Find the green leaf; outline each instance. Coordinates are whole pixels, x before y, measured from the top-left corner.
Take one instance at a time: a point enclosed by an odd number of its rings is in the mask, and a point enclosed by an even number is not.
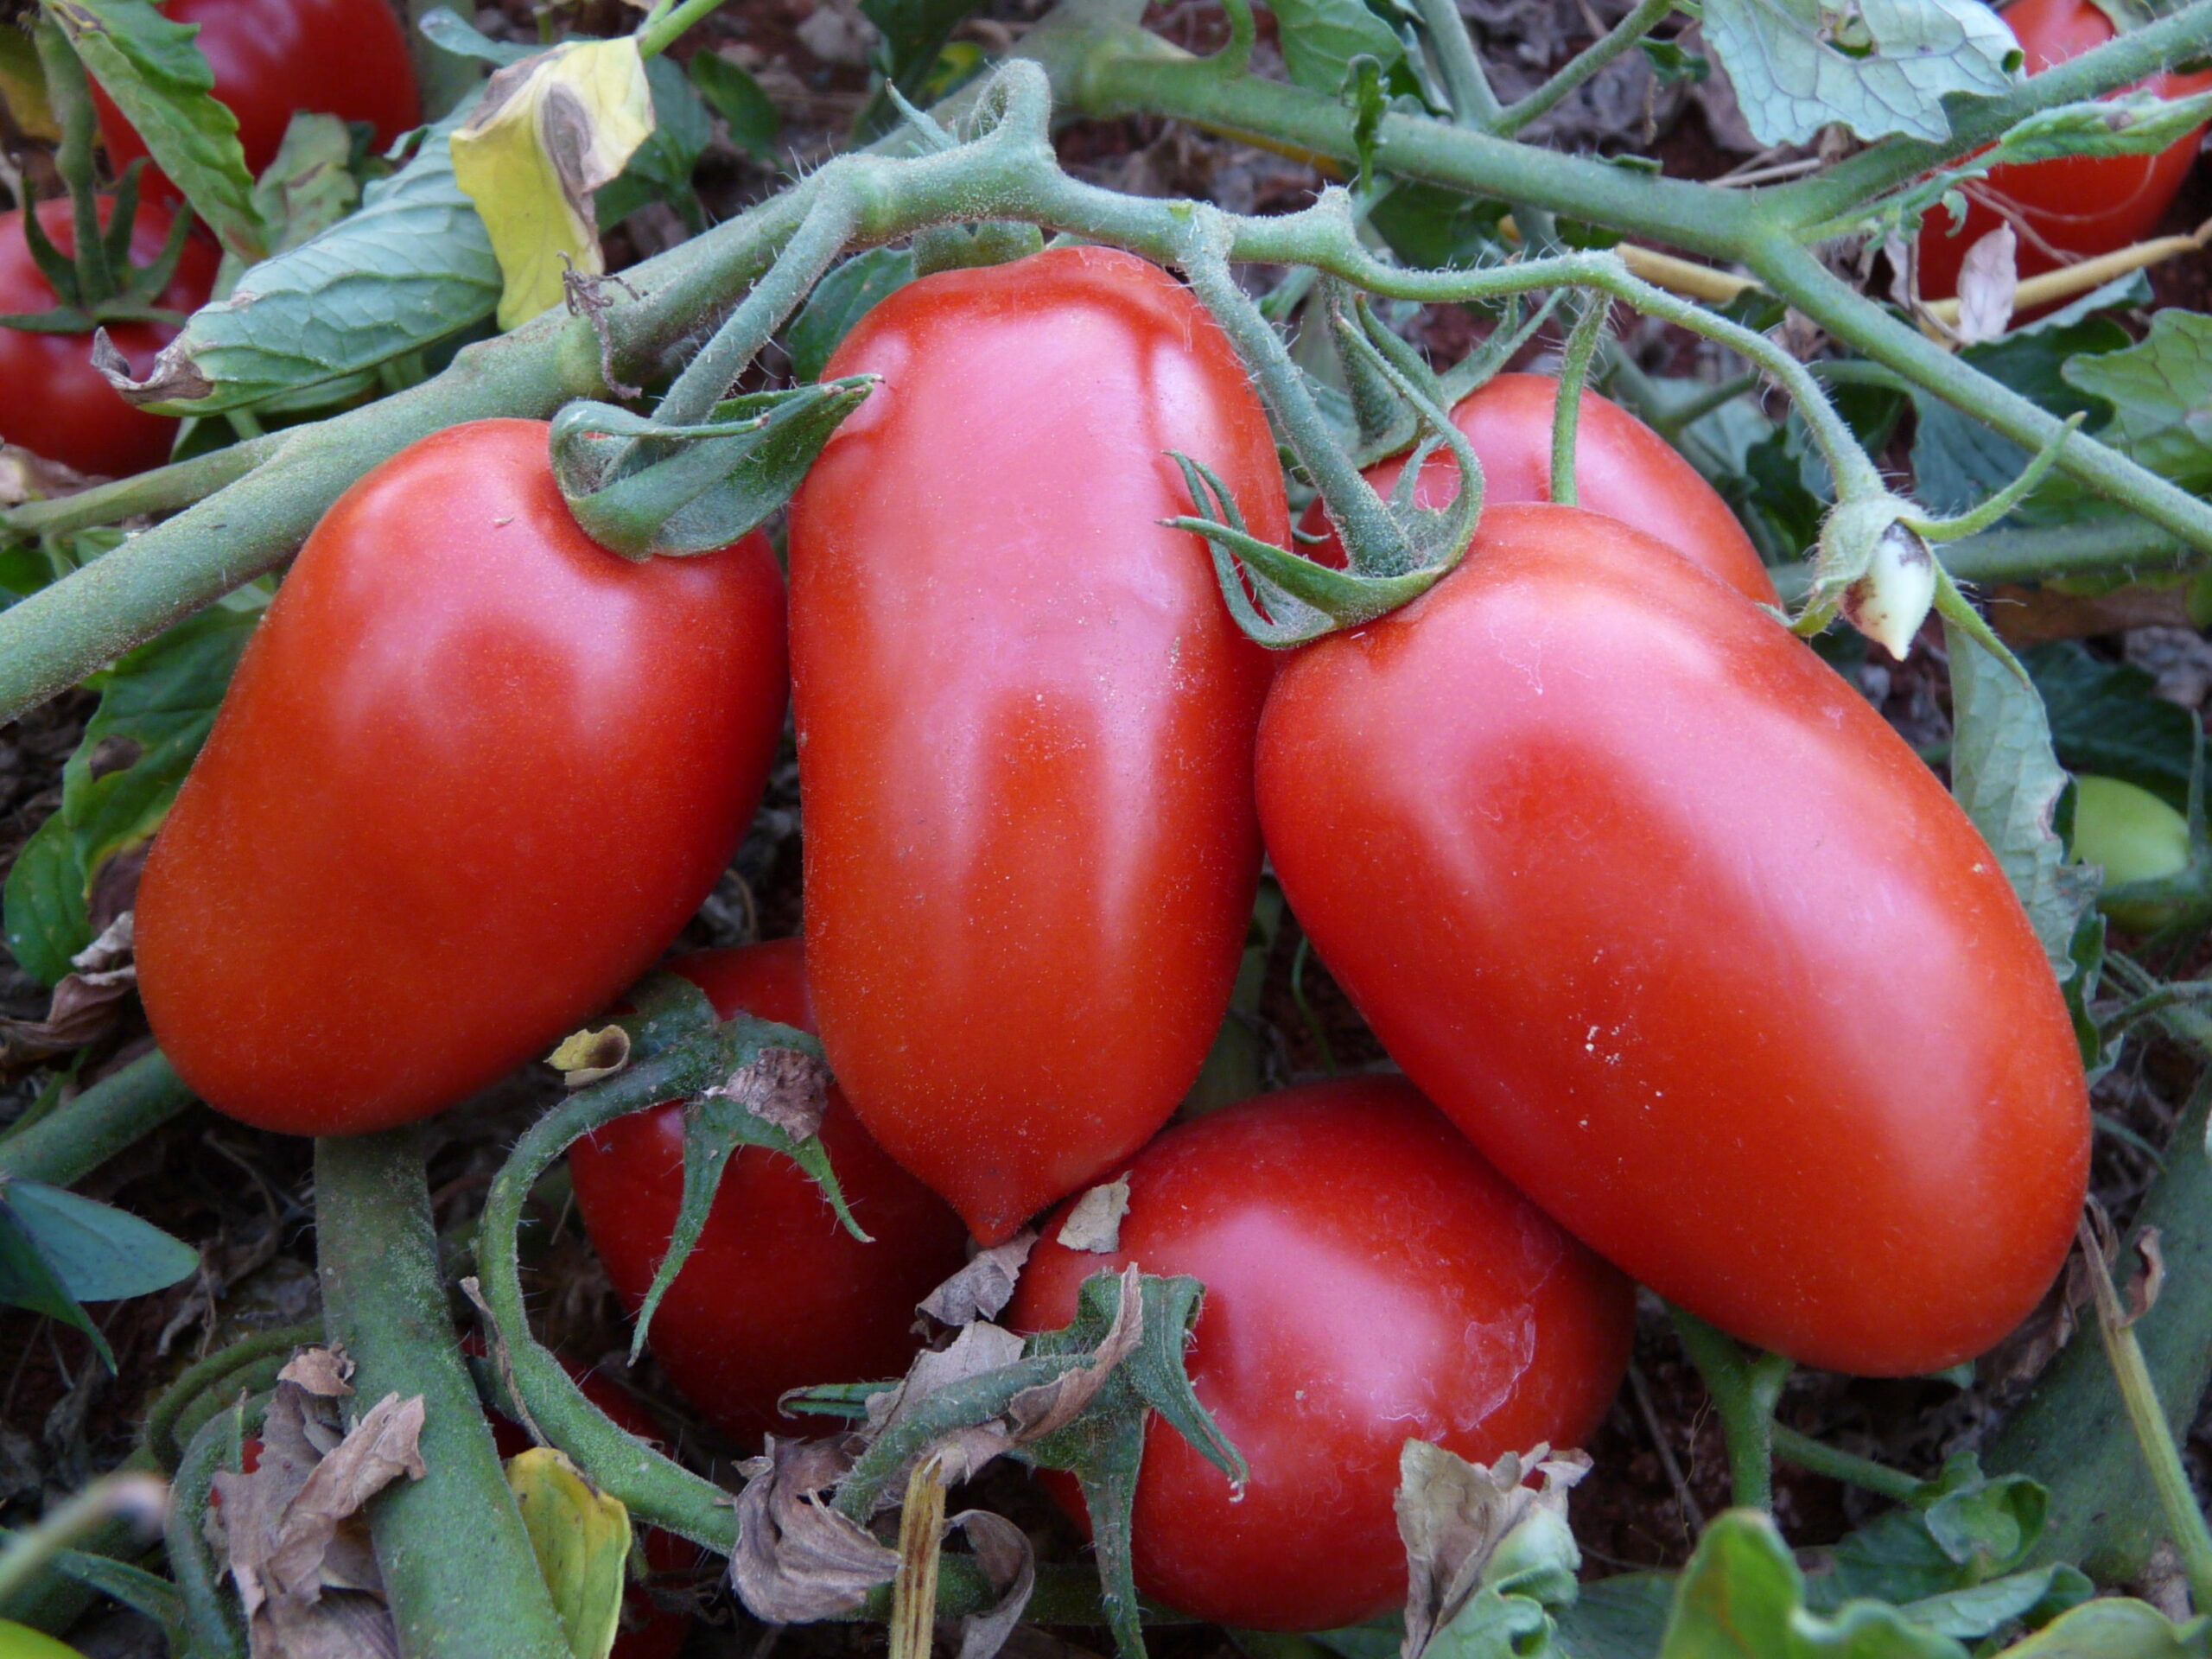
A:
[[[702,51],[693,54],[687,67],[693,86],[709,107],[726,122],[733,143],[760,162],[773,162],[780,124],[779,112],[754,77],[741,66],[714,51]]]
[[[731,544],[784,505],[836,428],[871,391],[878,378],[864,375],[740,397],[717,406],[710,421],[696,427],[670,427],[608,404],[578,400],[563,408],[554,422],[551,447],[555,476],[576,521],[602,546],[632,559],[710,551]]]
[[[2085,1575],[2069,1564],[2054,1563],[1906,1603],[1900,1610],[1916,1624],[1961,1640],[1979,1639],[2019,1621],[2037,1622],[2088,1599],[2094,1589]]]
[[[2075,640],[2037,646],[2022,657],[2044,699],[2056,754],[2069,771],[2114,777],[2155,793],[2177,810],[2186,810],[2196,725],[2187,709],[2156,694],[2156,680],[2137,666],[2103,663]]]
[[[245,260],[259,257],[266,245],[232,112],[213,96],[213,72],[195,43],[198,26],[171,22],[148,0],[44,0],[48,13],[65,31],[89,70],[145,143],[156,164],[170,178],[227,250]]]
[[[200,1265],[198,1251],[146,1222],[119,1209],[41,1182],[14,1179],[0,1184],[0,1198],[16,1224],[35,1243],[54,1279],[79,1302],[112,1301],[146,1294],[167,1287],[191,1275]]]
[[[1506,246],[1499,225],[1508,211],[1507,204],[1421,181],[1398,182],[1370,213],[1370,223],[1405,264],[1430,269],[1467,268],[1495,257]]]
[[[1405,47],[1397,32],[1359,0],[1269,0],[1270,9],[1277,17],[1285,65],[1294,84],[1332,96],[1344,89],[1353,60],[1363,55],[1375,58],[1384,74],[1405,60]]]
[[[980,7],[980,0],[861,0],[861,11],[880,35],[880,67],[887,78],[911,97],[935,67],[938,54],[955,26]]]
[[[854,255],[830,270],[815,288],[805,305],[786,329],[785,341],[795,378],[802,381],[818,380],[837,345],[874,304],[914,278],[912,255],[908,251],[878,248]]]
[[[228,299],[200,308],[162,354],[139,398],[158,412],[182,415],[219,413],[334,382],[433,345],[490,319],[500,300],[501,274],[483,222],[454,178],[448,139],[467,107],[426,132],[418,155],[396,175],[367,186],[360,211],[301,245],[247,270]]]
[[[353,137],[346,124],[332,115],[302,111],[293,115],[277,154],[254,187],[253,207],[267,229],[270,250],[280,251],[302,244],[343,219],[359,202],[361,188],[349,168]]]
[[[251,591],[180,622],[86,683],[102,696],[77,750],[64,766],[62,804],[27,844],[6,886],[6,920],[10,944],[25,969],[52,984],[69,971],[69,958],[92,942],[86,906],[100,871],[109,860],[151,839],[207,734],[241,651],[259,614],[258,595]]]
[[[1706,0],[1703,20],[1706,40],[1727,71],[1751,130],[1765,145],[1808,142],[1830,123],[1841,123],[1865,141],[1895,134],[1942,141],[1951,130],[1942,99],[1955,92],[1991,97],[2008,90],[2022,54],[2011,31],[1979,0],[1867,0],[1854,5],[1838,0]]]
[[[2055,756],[2043,702],[2031,683],[1947,619],[1955,725],[1951,764],[1953,794],[1990,844],[2046,950],[2055,975],[2063,984],[2075,976],[2072,941],[2095,892],[2095,874],[2083,866],[2069,864],[2052,818],[2068,778]]]
[[[2025,1640],[2005,1650],[2004,1659],[2202,1659],[2212,1651],[2212,1620],[2202,1616],[2177,1626],[2147,1605],[2128,1599],[2094,1600],[2074,1609]]]
[[[1573,1604],[1554,1611],[1557,1645],[1561,1659],[1646,1659],[1659,1650],[1675,1584],[1675,1575],[1653,1573],[1622,1574],[1582,1586]]]
[[[2067,383],[2107,402],[2114,408],[2113,418],[2095,435],[2154,472],[2197,492],[2212,486],[2212,317],[2173,307],[2155,313],[2147,338],[2133,347],[2069,360],[2061,371]]]
[[[1658,1659],[1967,1659],[1966,1649],[1950,1638],[1914,1625],[1894,1606],[1866,1599],[1847,1602],[1829,1618],[1805,1608],[1803,1577],[1770,1518],[1757,1511],[1735,1509],[1710,1523],[1679,1581]]]
[[[645,64],[654,116],[654,129],[631,157],[622,174],[596,194],[594,205],[600,226],[610,227],[648,203],[656,200],[670,203],[694,233],[705,228],[706,216],[691,184],[693,172],[712,138],[711,124],[700,95],[679,66],[658,55]]]
[[[2108,99],[2064,105],[2036,112],[2005,132],[1993,152],[1976,160],[1990,164],[2028,164],[2051,159],[2157,154],[2191,136],[2212,118],[2212,92],[2171,100],[2139,88]]]
[[[1675,41],[1644,37],[1637,42],[1649,61],[1657,80],[1663,85],[1686,82],[1700,83],[1710,78],[1711,61],[1702,55],[1691,53]]]
[[[44,1257],[29,1234],[4,1198],[0,1198],[0,1306],[19,1306],[70,1325],[88,1337],[111,1372],[114,1369],[111,1351],[101,1333]]]
[[[440,6],[423,15],[417,26],[421,33],[440,49],[457,57],[472,59],[501,67],[531,55],[537,48],[525,44],[495,40],[486,35],[448,7]]]

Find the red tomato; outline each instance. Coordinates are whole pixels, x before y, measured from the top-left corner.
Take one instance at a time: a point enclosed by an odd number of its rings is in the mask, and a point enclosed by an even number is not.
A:
[[[1599,394],[1585,391],[1580,416],[1574,472],[1580,506],[1636,525],[1759,602],[1778,604],[1777,594],[1756,549],[1724,500],[1675,448],[1643,422]],[[1452,423],[1465,435],[1484,467],[1484,508],[1510,502],[1546,502],[1550,499],[1552,426],[1559,383],[1544,375],[1510,373],[1497,375],[1452,408]],[[1457,498],[1457,465],[1440,451],[1426,461],[1415,489],[1418,505],[1440,508]],[[1318,499],[1307,509],[1300,528],[1326,539],[1298,549],[1322,563],[1342,569],[1346,559],[1341,541]],[[1363,475],[1386,499],[1402,474],[1408,457],[1401,455],[1369,468]]]
[[[1058,1328],[1072,1316],[1083,1279],[1136,1262],[1152,1274],[1192,1274],[1208,1287],[1187,1357],[1196,1393],[1250,1465],[1243,1494],[1168,1427],[1148,1425],[1132,1531],[1139,1587],[1189,1613],[1224,1624],[1293,1631],[1347,1626],[1403,1601],[1407,1568],[1392,1508],[1403,1442],[1419,1437],[1484,1463],[1539,1444],[1579,1445],[1596,1428],[1624,1374],[1633,1337],[1633,1288],[1518,1194],[1402,1078],[1364,1076],[1316,1084],[1258,1098],[1175,1127],[1146,1147],[1129,1167],[1130,1203],[1114,1254],[1076,1252],[1057,1243],[1057,1216],[1027,1266],[1009,1318],[1024,1332]],[[1081,1518],[1072,1480],[1048,1477],[1048,1485]]]
[[[765,537],[703,556],[631,563],[593,543],[570,517],[550,474],[544,423],[503,419],[460,425],[422,440],[370,472],[334,505],[303,548],[244,658],[215,726],[153,848],[137,899],[139,986],[160,1044],[195,1092],[226,1112],[263,1127],[315,1135],[364,1133],[429,1116],[537,1055],[613,998],[658,956],[711,887],[756,806],[782,722],[785,677],[781,579]]]
[[[159,465],[168,458],[177,425],[174,419],[149,414],[127,404],[91,364],[91,336],[0,328],[0,442],[17,444],[84,473],[119,477]],[[56,294],[30,255],[19,211],[0,213],[0,314],[35,313],[54,308]],[[187,243],[172,280],[158,298],[161,308],[188,313],[207,302],[216,272],[217,255],[195,239]],[[163,323],[121,322],[106,325],[109,337],[141,375],[150,368],[155,353],[179,331]],[[140,264],[150,264],[163,249],[171,222],[166,209],[146,203],[133,223],[132,257]],[[73,255],[75,244],[72,203],[58,197],[38,206],[40,224],[61,253]],[[102,200],[99,220],[107,225],[113,203]]]
[[[1229,619],[1203,541],[1159,522],[1192,506],[1171,449],[1217,469],[1261,537],[1287,538],[1283,486],[1268,421],[1230,346],[1186,289],[1133,255],[1088,246],[926,277],[888,296],[847,338],[824,373],[879,372],[886,382],[833,437],[791,505],[793,683],[805,810],[805,927],[816,1009],[830,1063],[863,1123],[892,1156],[953,1203],[987,1245],[1143,1144],[1192,1084],[1224,1014],[1246,930],[1260,858],[1249,787],[1250,746],[1270,664]]]
[[[810,1178],[791,1160],[761,1148],[741,1148],[731,1160],[696,1246],[654,1314],[648,1344],[677,1387],[724,1431],[755,1447],[764,1429],[791,1436],[821,1426],[779,1414],[776,1402],[787,1390],[809,1384],[893,1377],[903,1373],[919,1344],[912,1332],[917,1302],[964,1264],[966,1230],[951,1209],[877,1148],[835,1087],[820,1132],[847,1202],[874,1243],[861,1243],[844,1230]],[[676,1103],[620,1118],[575,1145],[568,1155],[580,1212],[618,1291],[634,1310],[647,1292],[673,1232],[682,1192],[683,1113]],[[796,939],[683,958],[669,965],[704,988],[721,1018],[743,1012],[812,1031],[801,943]]]
[[[1275,871],[1318,951],[1404,1070],[1517,1185],[1602,1255],[1707,1321],[1802,1363],[1874,1376],[1928,1372],[1981,1352],[2029,1313],[2063,1263],[2085,1189],[2090,1119],[2074,1035],[2044,953],[1989,849],[1928,769],[1854,690],[1764,613],[1632,529],[1578,509],[1517,505],[1488,509],[1466,563],[1401,612],[1303,651],[1276,679],[1257,757],[1261,814]]]
[[[161,0],[159,10],[175,22],[200,26],[196,42],[214,72],[213,95],[235,114],[248,170],[257,176],[275,157],[293,114],[306,110],[372,125],[376,148],[385,148],[422,118],[405,31],[390,0]],[[96,82],[93,90],[102,140],[115,171],[147,152],[144,143]]]
[[[2018,232],[2017,269],[2024,277],[2131,245],[2153,232],[2194,165],[2205,130],[2202,126],[2157,155],[2062,159],[1994,167],[1986,178],[1962,187],[1969,205],[1965,227],[1955,233],[1952,215],[1940,206],[1927,215],[1916,245],[1921,296],[1932,299],[1954,296],[1964,256],[1975,242],[2008,219]],[[2089,51],[2114,37],[2114,24],[2093,0],[2017,0],[2000,13],[2018,40],[2030,75]],[[2161,73],[2139,84],[2164,98],[2178,99],[2212,86],[2212,73]]]

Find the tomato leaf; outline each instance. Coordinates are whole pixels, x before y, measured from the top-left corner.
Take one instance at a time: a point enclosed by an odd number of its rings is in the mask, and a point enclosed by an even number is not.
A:
[[[693,54],[686,67],[693,86],[709,106],[726,122],[732,143],[762,162],[773,161],[780,122],[779,112],[754,77],[741,66],[714,51],[700,51]]]
[[[856,254],[830,270],[814,289],[805,305],[786,329],[785,341],[795,378],[803,381],[818,380],[836,347],[855,324],[882,298],[915,278],[912,251],[879,248]]]
[[[111,1301],[151,1294],[186,1279],[199,1267],[199,1251],[122,1210],[43,1183],[15,1179],[0,1186],[0,1198],[16,1222],[34,1242],[54,1275],[78,1301]]]
[[[501,293],[501,273],[481,218],[455,181],[448,140],[463,116],[460,111],[425,132],[418,154],[398,174],[365,188],[361,210],[320,234],[246,270],[228,298],[201,308],[162,354],[149,378],[127,396],[160,412],[182,415],[220,413],[331,382],[432,346],[490,317]]]
[[[2077,928],[2094,899],[2098,880],[2093,869],[2067,861],[2066,849],[2053,824],[2056,804],[2068,780],[2054,753],[2044,704],[2031,683],[1947,618],[1944,633],[1949,652],[1955,723],[1951,763],[1953,793],[1993,849],[2031,919],[2061,984],[2077,978],[2072,949]]]
[[[451,54],[503,67],[532,55],[537,48],[522,43],[493,40],[448,7],[439,6],[427,12],[416,24],[420,31],[433,45]]]
[[[1373,58],[1384,75],[1405,60],[1407,49],[1395,29],[1359,0],[1269,0],[1269,9],[1276,15],[1285,65],[1294,83],[1334,97],[1345,86],[1353,60],[1363,55]]]
[[[980,0],[861,0],[860,10],[880,35],[880,67],[887,79],[912,97],[935,67],[939,54],[955,26],[979,8]]]
[[[574,1659],[607,1659],[619,1635],[632,1528],[627,1510],[621,1501],[589,1485],[569,1459],[556,1448],[538,1446],[525,1451],[506,1462],[506,1477]]]
[[[483,217],[505,280],[497,315],[502,329],[513,328],[562,301],[565,274],[598,275],[606,269],[594,215],[593,193],[613,182],[653,130],[654,105],[636,41],[626,36],[607,41],[570,41],[496,72],[477,106],[450,139],[456,181]]]
[[[2195,491],[2212,487],[2212,317],[2170,306],[2155,313],[2147,338],[2129,348],[2069,360],[2060,372],[2069,385],[2112,404],[2115,415],[2095,435],[2144,466]]]
[[[2023,55],[2012,33],[1988,7],[1973,0],[1870,0],[1859,6],[1827,0],[1705,0],[1705,38],[1729,75],[1747,123],[1762,144],[1808,143],[1823,126],[1840,122],[1866,141],[1897,133],[1936,141],[1948,137],[1951,126],[1942,100],[1955,92],[1993,96],[2007,90]]]
[[[1769,1516],[1757,1511],[1734,1509],[1710,1523],[1678,1583],[1658,1659],[1966,1659],[1967,1650],[1950,1637],[1915,1625],[1894,1605],[1863,1599],[1846,1601],[1831,1618],[1805,1607],[1805,1580]]]
[[[277,153],[254,187],[252,202],[268,232],[271,251],[279,251],[296,246],[341,220],[360,200],[360,184],[349,169],[353,141],[347,124],[334,116],[302,111],[293,115]]]
[[[9,944],[21,966],[50,985],[70,972],[70,959],[92,941],[91,898],[108,861],[151,839],[208,731],[260,608],[250,591],[238,603],[220,604],[177,624],[87,682],[102,694],[79,747],[64,766],[61,805],[26,845],[6,883],[5,912]]]
[[[213,96],[213,72],[195,42],[199,26],[173,23],[149,0],[46,0],[48,14],[61,27],[89,70],[142,137],[152,156],[230,252],[250,260],[265,251],[264,229],[252,201],[252,186],[232,111]]]
[[[2090,1601],[2068,1612],[2024,1641],[2005,1649],[2003,1659],[2202,1659],[2212,1637],[2212,1618],[2200,1616],[2179,1626],[2145,1603],[2125,1598]]]

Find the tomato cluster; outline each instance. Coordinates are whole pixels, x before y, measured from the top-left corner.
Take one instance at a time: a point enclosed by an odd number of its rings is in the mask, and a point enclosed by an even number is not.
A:
[[[730,1433],[757,1436],[792,1385],[895,1374],[912,1354],[912,1305],[960,1261],[964,1230],[988,1245],[1096,1180],[1128,1180],[1117,1241],[1078,1250],[1047,1220],[1008,1317],[1031,1331],[1064,1324],[1084,1279],[1127,1263],[1204,1281],[1191,1376],[1252,1470],[1243,1492],[1155,1423],[1136,1503],[1135,1554],[1145,1589],[1213,1619],[1306,1630],[1364,1618],[1403,1591],[1390,1495],[1409,1434],[1480,1460],[1592,1432],[1626,1363],[1632,1275],[1728,1331],[1804,1361],[1885,1376],[1934,1370],[1981,1351],[2024,1316],[2056,1274],[2084,1190],[2089,1116],[2074,1033],[2039,944],[1989,849],[1927,768],[1848,685],[1763,608],[1773,589],[1719,498],[1646,428],[1592,396],[1577,453],[1581,508],[1545,504],[1553,385],[1499,378],[1456,410],[1491,475],[1467,560],[1413,605],[1272,663],[1232,627],[1202,541],[1160,522],[1191,509],[1174,450],[1221,475],[1256,535],[1287,539],[1286,494],[1267,418],[1224,336],[1182,285],[1127,253],[1075,247],[921,279],[878,304],[830,364],[881,383],[823,450],[791,512],[791,668],[804,807],[805,940],[677,962],[715,1003],[817,1031],[838,1081],[822,1135],[870,1244],[848,1237],[788,1160],[741,1153],[651,1334],[674,1380]],[[759,537],[708,556],[626,564],[585,539],[551,483],[542,425],[486,421],[423,441],[366,476],[326,517],[282,588],[148,865],[139,913],[141,981],[163,1049],[213,1103],[255,1122],[330,1135],[438,1111],[602,1007],[665,947],[721,868],[753,807],[785,703],[783,588]],[[1404,1073],[1295,1089],[1166,1128],[1225,1014],[1263,839],[1297,918]],[[665,1253],[681,1194],[682,1113],[671,1104],[614,1122],[572,1150],[576,1197],[620,1291],[636,1303]]]

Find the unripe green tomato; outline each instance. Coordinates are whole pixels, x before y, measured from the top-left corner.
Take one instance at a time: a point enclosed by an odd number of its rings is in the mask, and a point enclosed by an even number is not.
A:
[[[2078,860],[2103,866],[2107,891],[2136,882],[2159,880],[2180,874],[2191,861],[2188,821],[2159,797],[2134,785],[2107,777],[2086,775],[2076,777],[2072,849]],[[2119,925],[2138,933],[2152,933],[2178,918],[2178,908],[2171,903],[2113,901],[2101,896],[2099,905]]]

